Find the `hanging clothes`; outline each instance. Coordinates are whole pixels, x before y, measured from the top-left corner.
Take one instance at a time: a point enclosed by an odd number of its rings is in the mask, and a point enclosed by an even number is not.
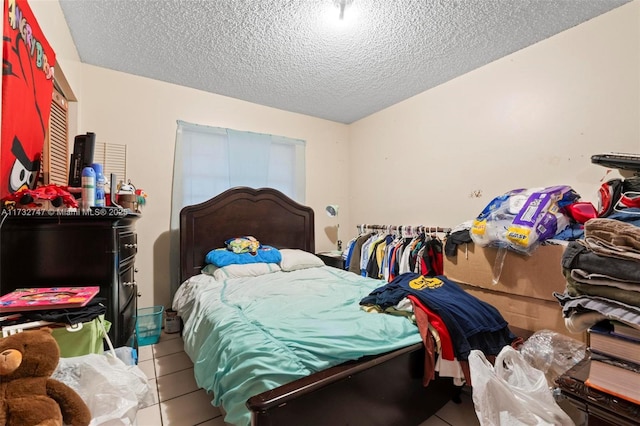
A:
[[[363,244],[371,237],[372,233],[367,233],[361,235],[357,237],[353,245],[352,253],[350,258],[348,270],[353,273],[360,274],[360,268],[362,248]]]
[[[442,241],[435,237],[430,237],[425,242],[418,256],[416,269],[413,271],[431,277],[439,275],[443,275],[444,271],[443,258],[443,246]]]
[[[342,253],[342,257],[343,261],[344,269],[348,271],[349,267],[353,253],[354,248],[357,237],[354,237],[346,243],[345,248],[345,249]]]
[[[443,251],[443,244],[436,232],[449,232],[450,228],[415,226],[369,225],[358,225],[359,235],[349,242],[343,256],[345,260],[345,269],[361,275],[390,282],[398,275],[409,272],[418,273],[427,276],[435,276],[444,274]]]

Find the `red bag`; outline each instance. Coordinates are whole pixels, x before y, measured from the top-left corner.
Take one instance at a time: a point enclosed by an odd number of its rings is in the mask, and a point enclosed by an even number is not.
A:
[[[598,206],[597,217],[608,217],[614,210],[614,208],[620,199],[622,193],[623,179],[612,179],[602,184],[598,193]]]

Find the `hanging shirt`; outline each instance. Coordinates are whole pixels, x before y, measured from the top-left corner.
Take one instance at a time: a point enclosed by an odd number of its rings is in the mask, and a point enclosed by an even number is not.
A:
[[[360,264],[362,247],[365,242],[370,238],[371,234],[367,233],[359,236],[356,240],[351,251],[351,257],[349,263],[348,270],[353,273],[360,274]]]
[[[422,275],[432,276],[443,275],[443,263],[442,252],[443,248],[442,243],[438,238],[430,238],[425,242],[424,251],[420,254],[421,258],[421,262],[420,263],[423,269],[421,271]]]
[[[343,251],[342,256],[344,263],[344,269],[348,271],[350,263],[352,257],[357,237],[356,238],[352,238],[347,244],[346,249]]]
[[[369,265],[370,261],[374,261],[376,257],[375,253],[375,249],[380,242],[384,240],[386,234],[374,234],[363,246],[363,258],[361,261],[361,275],[365,277],[368,276],[373,276],[368,274],[368,270],[373,267],[373,265]]]
[[[359,273],[363,276],[366,276],[366,270],[367,266],[370,256],[371,252],[370,252],[369,248],[374,242],[377,238],[377,234],[372,234],[363,244],[361,248],[360,267]]]

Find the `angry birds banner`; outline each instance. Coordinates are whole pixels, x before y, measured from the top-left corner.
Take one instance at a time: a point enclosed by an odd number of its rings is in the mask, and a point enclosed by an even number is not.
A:
[[[52,98],[55,55],[45,38],[26,0],[3,0],[3,62],[2,85],[2,111],[0,157],[0,199],[25,188],[34,188],[37,182],[44,142],[48,134],[49,124],[50,106]]]

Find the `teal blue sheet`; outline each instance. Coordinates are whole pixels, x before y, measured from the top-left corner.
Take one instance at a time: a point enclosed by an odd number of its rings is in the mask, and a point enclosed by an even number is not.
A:
[[[379,354],[410,345],[421,341],[417,327],[406,318],[385,314],[367,313],[360,309],[358,301],[385,282],[324,266],[289,272],[276,272],[258,277],[228,279],[219,283],[209,276],[200,275],[190,279],[181,286],[173,301],[185,323],[184,338],[186,351],[193,361],[197,384],[214,395],[213,404],[224,408],[227,414],[224,421],[238,425],[249,425],[250,415],[245,403],[249,397],[335,365],[367,355]]]

